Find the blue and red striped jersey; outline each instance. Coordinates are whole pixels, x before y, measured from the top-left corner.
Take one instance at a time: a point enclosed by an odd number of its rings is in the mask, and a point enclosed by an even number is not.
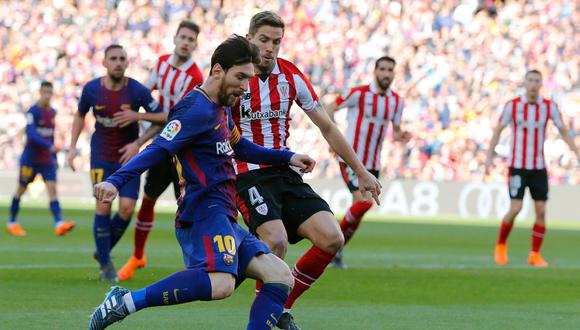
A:
[[[54,135],[56,111],[50,107],[45,109],[36,104],[29,109],[26,115],[27,121],[26,133],[27,137],[27,141],[23,153],[20,160],[41,165],[47,165],[55,163],[55,154],[50,152],[50,148],[54,145]]]

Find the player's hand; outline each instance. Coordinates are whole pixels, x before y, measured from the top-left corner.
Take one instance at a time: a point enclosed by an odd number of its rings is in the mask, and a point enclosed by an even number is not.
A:
[[[125,127],[131,124],[139,121],[139,116],[138,112],[130,110],[123,110],[125,111],[121,111],[114,113],[113,118],[113,123],[114,123],[120,127]]]
[[[316,161],[310,157],[306,155],[300,154],[295,154],[290,158],[290,163],[291,165],[299,167],[303,173],[307,173],[311,172],[314,168],[316,163]]]
[[[118,191],[116,187],[112,184],[108,182],[105,181],[98,184],[94,185],[94,197],[99,201],[105,203],[110,203],[114,200],[117,195]]]
[[[120,163],[124,165],[127,162],[136,155],[138,154],[139,150],[139,146],[134,142],[133,142],[126,145],[119,150],[119,151],[122,155],[120,159]]]
[[[55,145],[53,145],[52,147],[51,145],[50,152],[53,153],[58,153],[61,149],[61,148]]]
[[[75,148],[70,148],[68,151],[67,157],[66,159],[67,165],[74,171],[72,172],[76,171],[76,169],[74,165],[74,161],[76,157],[77,153],[77,149]]]
[[[408,143],[412,137],[412,134],[408,131],[401,131],[400,133],[395,135],[393,139],[397,142]]]
[[[377,205],[380,205],[379,196],[381,192],[382,187],[378,179],[372,175],[369,171],[365,169],[364,172],[357,174],[359,182],[359,189],[363,196],[370,194],[375,201]]]

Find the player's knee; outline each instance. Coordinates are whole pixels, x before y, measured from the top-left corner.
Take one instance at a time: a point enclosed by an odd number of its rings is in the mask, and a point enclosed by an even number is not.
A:
[[[520,203],[516,203],[518,204],[512,204],[510,208],[510,214],[511,212],[514,216],[518,214],[519,214],[522,209],[522,204]]]
[[[264,239],[274,254],[280,258],[284,258],[287,252],[288,245],[287,238],[283,235],[272,235]]]
[[[282,259],[272,256],[272,261],[266,272],[265,272],[262,280],[266,283],[277,283],[285,285],[292,288],[294,284],[294,278],[288,266]]]
[[[318,246],[319,248],[328,253],[333,254],[337,253],[344,245],[344,237],[342,233],[343,232],[338,231],[337,232],[330,234],[320,246]]]
[[[118,212],[120,217],[123,219],[131,219],[132,216],[134,212],[135,207],[134,205],[132,206],[122,206],[120,207]]]
[[[224,299],[228,297],[234,292],[235,288],[235,280],[232,275],[228,278],[221,277],[216,280],[212,280],[212,299],[217,300]]]

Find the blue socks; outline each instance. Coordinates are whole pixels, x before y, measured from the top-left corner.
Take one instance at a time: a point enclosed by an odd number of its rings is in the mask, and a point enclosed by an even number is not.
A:
[[[113,248],[117,243],[123,235],[127,228],[130,222],[130,219],[125,220],[124,218],[123,220],[117,212],[110,223],[111,229],[111,236],[110,249],[112,250]]]
[[[15,197],[13,197],[10,209],[10,223],[15,223],[16,221],[17,215],[19,211],[20,201],[20,199]]]
[[[93,231],[97,252],[97,257],[99,262],[102,266],[110,263],[111,236],[111,230],[110,215],[99,215],[95,214],[94,219]]]
[[[143,289],[135,291],[131,291],[131,295],[136,311],[148,307],[179,304],[199,300],[208,301],[212,299],[212,289],[210,279],[208,273],[203,269],[187,269],[175,273]]]
[[[250,320],[247,327],[247,330],[268,330],[274,328],[283,311],[284,305],[289,295],[290,287],[279,283],[264,283],[253,303],[250,312]]]
[[[49,205],[50,207],[51,212],[52,212],[55,223],[56,224],[57,224],[62,221],[62,212],[58,200],[54,200],[56,201],[51,201]]]

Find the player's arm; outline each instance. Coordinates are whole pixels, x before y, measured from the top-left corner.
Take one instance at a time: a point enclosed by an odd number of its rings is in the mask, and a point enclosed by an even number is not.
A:
[[[563,120],[557,104],[554,103],[553,110],[549,112],[551,118],[558,129],[563,139],[569,147],[574,153],[578,162],[580,162],[580,155],[578,149],[572,136],[571,136],[567,127]]]
[[[52,153],[57,151],[53,149],[53,144],[40,136],[37,131],[33,113],[29,112],[26,114],[27,119],[26,134],[29,141],[36,145],[46,149],[51,149]]]
[[[235,153],[234,158],[243,161],[257,164],[272,165],[283,165],[290,164],[301,168],[302,172],[307,173],[311,172],[313,170],[316,163],[313,159],[306,155],[296,154],[288,150],[279,150],[266,148],[258,145],[245,138],[241,137],[238,130],[234,127],[230,140],[230,142]]]
[[[138,101],[139,106],[145,110],[145,113],[130,110],[120,111],[113,115],[113,122],[122,128],[141,120],[148,121],[154,124],[163,125],[167,122],[168,114],[164,112],[160,104],[155,100],[153,98],[150,91],[144,86],[136,83]]]
[[[403,109],[404,109],[403,101],[402,99],[398,102],[398,106],[392,120],[393,134],[394,140],[398,142],[407,143],[411,137],[411,133],[407,131],[402,130],[401,126]]]
[[[167,158],[168,151],[162,147],[156,144],[150,144],[141,152],[104,181],[94,186],[94,194],[97,200],[108,203],[113,201],[119,191],[125,184],[155,165],[161,160]]]
[[[72,127],[71,138],[68,151],[67,159],[67,163],[72,170],[75,171],[74,160],[77,155],[77,151],[76,146],[80,135],[84,126],[84,119],[86,114],[90,108],[90,103],[88,97],[87,86],[85,85],[82,92],[81,97],[79,101],[78,107],[78,111],[73,115],[73,120]]]
[[[309,117],[312,121],[320,130],[324,138],[335,151],[353,170],[359,179],[359,184],[361,192],[365,195],[368,191],[379,205],[378,195],[379,196],[381,188],[379,181],[370,173],[366,169],[358,158],[353,149],[336,126],[331,120],[327,113],[323,108],[321,104],[317,103],[315,107],[311,110],[306,112]]]
[[[485,174],[488,175],[492,162],[495,150],[495,148],[498,144],[501,133],[506,126],[501,122],[500,121],[494,129],[490,143],[487,153],[485,165]]]

